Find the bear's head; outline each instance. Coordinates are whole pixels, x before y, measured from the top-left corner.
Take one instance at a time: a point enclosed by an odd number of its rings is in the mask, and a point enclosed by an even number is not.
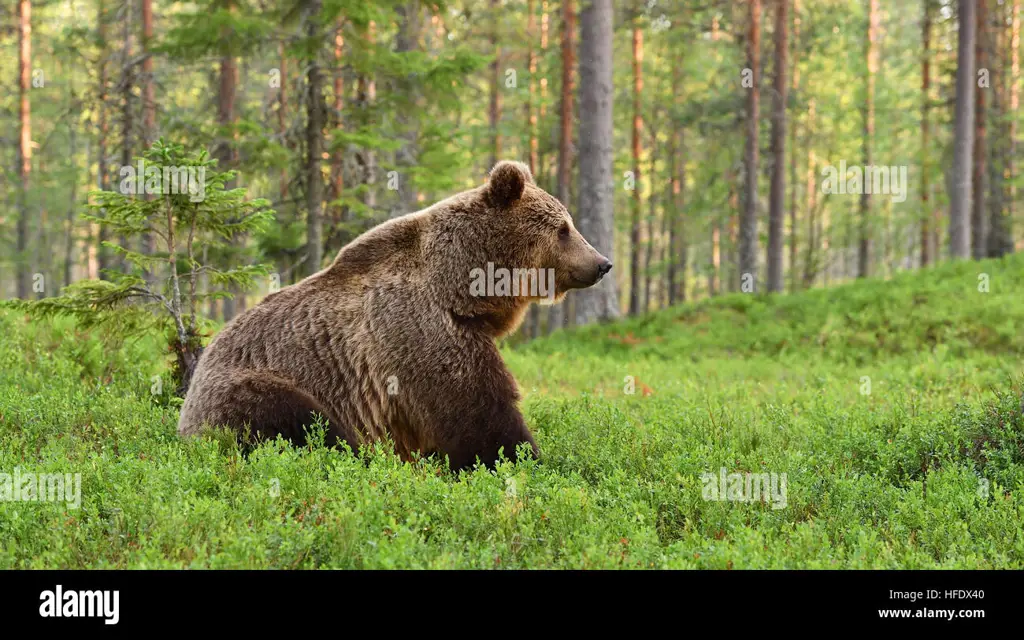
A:
[[[469,272],[469,295],[461,299],[455,314],[480,320],[496,335],[510,333],[521,321],[529,302],[558,303],[569,290],[594,286],[612,269],[611,261],[595,249],[577,230],[569,213],[560,201],[536,185],[528,167],[521,162],[501,161],[491,170],[487,184],[459,199],[460,243],[465,249],[461,255],[472,255],[470,260],[462,262],[463,269]]]

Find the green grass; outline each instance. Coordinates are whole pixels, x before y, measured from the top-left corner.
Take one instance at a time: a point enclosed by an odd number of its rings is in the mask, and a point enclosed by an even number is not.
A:
[[[155,337],[114,350],[65,322],[30,323],[15,313],[0,314],[0,470],[82,473],[82,507],[43,502],[0,502],[0,567],[44,568],[265,568],[458,568],[1024,568],[1024,419],[1021,415],[1024,343],[1024,255],[998,261],[964,262],[913,274],[778,297],[736,294],[619,323],[559,334],[504,353],[525,394],[524,412],[542,450],[543,459],[455,476],[432,459],[405,465],[384,448],[367,454],[368,461],[315,446],[300,450],[270,442],[244,458],[233,445],[214,439],[180,440],[176,434],[177,408],[150,388],[166,361]],[[703,500],[701,473],[731,471],[787,474],[787,505],[779,510],[763,503]],[[978,292],[979,273],[988,273],[989,293]]]

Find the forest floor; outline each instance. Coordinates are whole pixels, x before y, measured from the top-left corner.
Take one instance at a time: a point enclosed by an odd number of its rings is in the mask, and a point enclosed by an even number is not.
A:
[[[61,502],[0,501],[0,568],[315,568],[847,568],[1024,568],[1024,357],[1024,254],[1000,260],[946,264],[926,271],[783,296],[729,295],[613,324],[561,333],[503,352],[525,395],[523,410],[542,451],[542,460],[454,475],[433,459],[405,465],[384,448],[356,456],[315,446],[297,450],[280,442],[264,444],[246,457],[223,439],[179,439],[176,408],[153,383],[167,359],[154,337],[112,349],[68,322],[29,322],[11,311],[0,314],[0,474],[80,473],[80,507]],[[747,471],[774,479],[768,500],[745,500]]]

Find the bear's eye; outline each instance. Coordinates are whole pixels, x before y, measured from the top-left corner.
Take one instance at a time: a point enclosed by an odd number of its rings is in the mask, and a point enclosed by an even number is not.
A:
[[[569,237],[570,229],[568,223],[563,223],[559,229],[558,234],[560,239],[566,239]]]

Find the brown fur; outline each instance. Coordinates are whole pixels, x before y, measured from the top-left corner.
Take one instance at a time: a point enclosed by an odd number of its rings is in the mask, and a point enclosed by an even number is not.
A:
[[[492,466],[503,447],[505,456],[514,460],[516,446],[526,441],[537,456],[537,447],[517,406],[520,394],[493,341],[517,329],[532,298],[528,296],[475,296],[470,293],[470,271],[475,267],[554,268],[558,300],[570,289],[593,285],[611,265],[581,237],[562,204],[534,184],[528,169],[520,163],[501,162],[492,171],[488,184],[453,196],[426,209],[382,223],[343,248],[329,267],[272,295],[234,320],[213,340],[201,358],[180,415],[179,434],[195,435],[205,426],[225,426],[266,439],[279,435],[299,444],[305,441],[303,426],[313,422],[312,415],[320,412],[329,422],[329,443],[344,441],[353,447],[390,436],[404,460],[414,453],[447,455],[453,469],[469,468],[477,460]]]

